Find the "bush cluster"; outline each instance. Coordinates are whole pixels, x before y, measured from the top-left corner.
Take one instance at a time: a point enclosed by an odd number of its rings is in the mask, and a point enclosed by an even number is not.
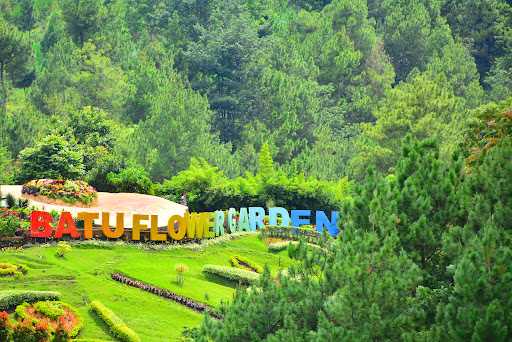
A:
[[[60,299],[61,295],[59,292],[51,291],[38,291],[16,290],[8,290],[6,291],[0,291],[0,310],[5,310],[11,307],[19,305],[25,302],[32,303],[39,301],[52,300],[56,300]]]
[[[208,305],[196,301],[187,297],[178,294],[171,291],[167,290],[148,284],[142,282],[136,281],[130,278],[117,273],[114,273],[110,275],[112,279],[128,285],[139,288],[143,290],[157,295],[164,298],[173,300],[174,301],[189,308],[199,312],[203,312],[208,311],[212,317],[220,319],[222,317],[219,315],[214,313]]]
[[[253,283],[259,279],[259,275],[257,273],[250,271],[236,268],[232,267],[222,266],[208,264],[203,266],[203,271],[207,273],[221,276],[228,279],[238,281],[242,283],[249,284]]]
[[[60,324],[58,325],[69,326],[68,333],[70,337],[76,336],[82,328],[84,323],[84,319],[75,308],[68,304],[60,301],[38,301],[33,306],[39,314],[46,317],[50,320],[60,322]],[[29,316],[26,312],[27,307],[32,305],[28,303],[24,303],[17,306],[16,313],[22,320],[28,319],[34,324],[40,323],[39,319]],[[78,320],[75,325],[72,322],[60,321],[62,317],[63,320],[66,315],[64,308],[72,312]],[[49,329],[53,334],[59,329],[54,329],[50,327]]]
[[[180,172],[170,180],[166,180],[161,184],[154,184],[155,194],[166,198],[177,203],[185,190],[187,192],[188,206],[191,212],[206,212],[229,208],[233,203],[237,203],[239,207],[255,207],[282,206],[289,210],[306,208],[312,210],[313,214],[316,210],[331,211],[338,210],[342,201],[350,196],[352,184],[345,178],[336,183],[319,181],[315,179],[307,179],[302,175],[289,175],[281,171],[274,172],[264,175],[257,175],[247,174],[245,178],[230,179],[224,176],[222,171],[218,171],[217,167],[210,166],[203,158],[199,160],[192,158],[189,169]]]
[[[93,301],[90,306],[92,310],[97,313],[100,317],[110,328],[113,333],[117,337],[121,340],[127,342],[140,342],[141,340],[137,334],[132,330],[119,318],[109,309],[102,304],[98,301]]]
[[[263,271],[263,267],[249,259],[245,257],[237,255],[235,255],[231,257],[230,261],[233,267],[241,269],[246,270],[250,268],[255,271],[253,272],[262,273]]]

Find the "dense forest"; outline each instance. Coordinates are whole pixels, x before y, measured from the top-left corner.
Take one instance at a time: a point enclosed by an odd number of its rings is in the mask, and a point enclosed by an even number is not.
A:
[[[0,0],[0,80],[2,91],[0,181],[20,183],[32,177],[34,172],[52,169],[84,178],[101,190],[108,190],[107,174],[143,175],[153,182],[168,180],[189,167],[192,156],[218,168],[230,179],[257,173],[261,148],[267,143],[275,170],[281,170],[287,178],[301,173],[308,179],[331,182],[345,178],[362,182],[369,164],[378,172],[393,174],[400,152],[401,141],[408,133],[419,139],[438,137],[442,160],[447,160],[460,142],[469,123],[486,105],[506,99],[512,86],[510,51],[512,45],[510,4],[505,1],[272,1],[74,0]],[[25,169],[38,154],[30,148],[59,150],[65,163]]]
[[[442,341],[510,341],[512,337],[512,93],[512,2],[503,0],[387,0],[289,1],[261,0],[0,0],[0,84],[2,92],[0,119],[0,183],[22,184],[34,178],[84,179],[101,191],[150,193],[176,200],[187,190],[191,210],[203,211],[246,206],[283,206],[289,209],[340,210],[340,236],[334,241],[324,236],[322,250],[309,252],[305,243],[288,249],[295,265],[279,283],[263,275],[256,289],[239,291],[231,305],[222,307],[223,321],[207,320],[193,335],[200,340],[231,341]]]

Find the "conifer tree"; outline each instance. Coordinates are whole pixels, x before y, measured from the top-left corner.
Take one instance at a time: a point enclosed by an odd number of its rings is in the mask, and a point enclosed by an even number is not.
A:
[[[479,236],[475,236],[466,249],[461,261],[456,268],[454,279],[454,288],[447,304],[441,303],[438,308],[438,325],[435,329],[439,340],[464,341],[490,341],[503,342],[512,340],[512,289],[511,285],[512,275],[512,237],[509,230],[500,229],[492,218],[481,230]]]

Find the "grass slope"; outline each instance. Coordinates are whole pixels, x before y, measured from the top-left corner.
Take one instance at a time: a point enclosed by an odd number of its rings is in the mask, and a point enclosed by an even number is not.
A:
[[[203,251],[181,250],[154,252],[141,250],[129,247],[97,248],[74,246],[64,259],[54,256],[55,247],[39,247],[29,248],[19,252],[0,254],[0,261],[16,261],[24,263],[30,268],[27,274],[21,278],[7,277],[0,277],[0,289],[49,290],[62,292],[62,301],[75,306],[85,319],[84,327],[77,338],[86,338],[116,341],[114,336],[96,314],[89,311],[88,304],[97,299],[110,309],[141,337],[142,341],[172,341],[178,337],[185,326],[191,327],[199,325],[203,319],[202,315],[173,302],[135,288],[110,280],[110,272],[120,272],[134,279],[158,286],[213,306],[218,306],[221,301],[229,301],[234,294],[237,284],[219,277],[202,273],[202,267],[206,264],[230,266],[229,259],[234,254],[244,256],[262,265],[268,264],[273,273],[281,267],[287,267],[290,262],[285,251],[277,253],[268,253],[267,248],[258,236],[251,235],[239,238],[226,243],[215,245]],[[185,263],[189,268],[183,284],[177,284],[175,265],[179,263]]]

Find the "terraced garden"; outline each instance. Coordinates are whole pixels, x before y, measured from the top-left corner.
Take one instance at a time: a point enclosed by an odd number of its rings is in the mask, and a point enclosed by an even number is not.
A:
[[[0,277],[0,290],[22,290],[57,291],[61,293],[60,300],[73,306],[84,319],[84,325],[76,339],[91,339],[109,341],[118,341],[119,339],[96,312],[91,311],[91,302],[98,301],[110,310],[144,341],[171,341],[179,339],[184,328],[198,326],[203,320],[202,310],[194,310],[162,295],[158,295],[156,288],[185,297],[190,301],[205,304],[209,307],[218,307],[221,302],[229,302],[241,282],[225,278],[215,274],[203,272],[203,266],[207,264],[232,267],[231,259],[236,255],[261,266],[268,265],[273,274],[291,263],[286,250],[271,252],[258,235],[251,234],[203,248],[199,245],[171,250],[150,250],[153,245],[145,245],[144,249],[136,248],[129,244],[100,241],[91,241],[80,244],[71,244],[72,249],[62,257],[55,256],[56,244],[25,248],[20,251],[6,252],[0,253],[0,263],[26,264],[27,271],[16,275],[7,275]],[[111,279],[113,273],[119,274],[152,287],[144,289]],[[183,273],[179,282],[175,265],[182,263],[187,266],[188,271]],[[16,321],[15,307],[7,309],[12,323]],[[243,273],[248,271],[232,268]]]

